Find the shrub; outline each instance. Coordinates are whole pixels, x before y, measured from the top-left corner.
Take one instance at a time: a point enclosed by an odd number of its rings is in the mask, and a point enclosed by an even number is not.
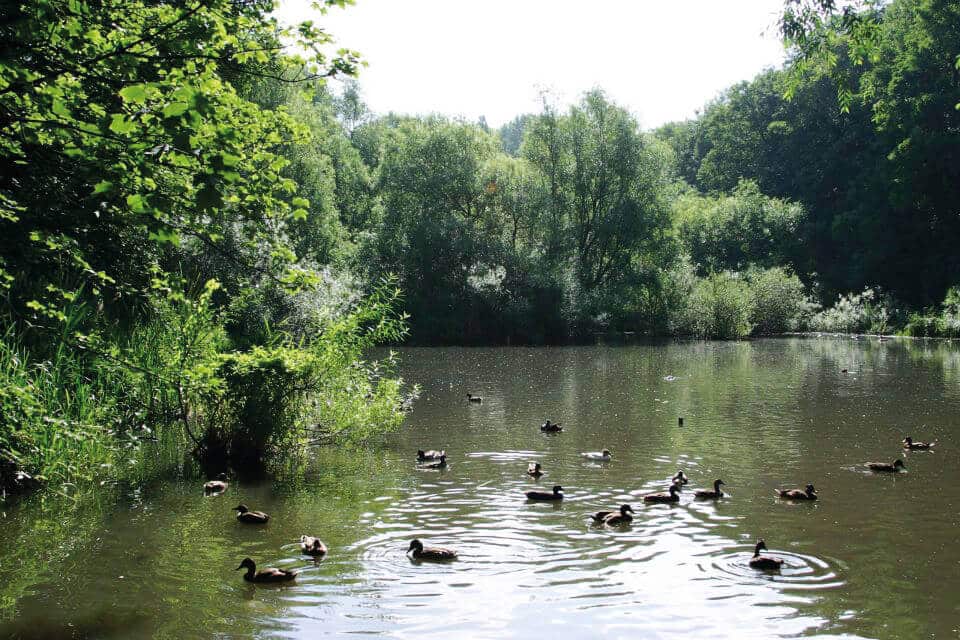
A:
[[[747,276],[749,281],[751,305],[750,321],[753,326],[753,333],[759,335],[771,335],[797,330],[811,313],[813,304],[806,294],[805,287],[797,276],[782,268],[777,267],[769,269],[750,272]]]
[[[698,280],[687,303],[686,318],[682,328],[684,333],[703,339],[740,339],[750,334],[751,299],[749,287],[734,274],[723,272]]]
[[[855,333],[864,332],[883,333],[889,330],[894,314],[892,302],[868,286],[859,294],[840,295],[835,305],[818,313],[811,318],[810,328],[817,331]]]

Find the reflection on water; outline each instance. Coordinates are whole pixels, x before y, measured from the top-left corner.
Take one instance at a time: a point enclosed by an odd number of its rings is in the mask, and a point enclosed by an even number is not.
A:
[[[956,637],[959,625],[960,551],[954,543],[960,495],[953,420],[960,400],[960,358],[950,345],[828,339],[555,349],[404,349],[402,375],[424,389],[405,431],[390,438],[380,453],[317,450],[308,474],[263,485],[232,484],[225,496],[204,499],[197,481],[168,482],[122,498],[116,506],[75,514],[31,507],[5,515],[0,536],[0,637],[204,637],[209,636],[312,637],[357,633],[403,638],[429,633],[484,638],[554,637],[761,638],[808,635],[891,638]],[[936,451],[906,454],[907,474],[865,474],[863,461],[894,459],[903,436],[941,440]],[[235,568],[246,555],[265,566],[301,569],[295,584],[269,587],[244,583]],[[458,550],[459,560],[445,564],[413,562],[405,552],[413,537]],[[691,477],[678,505],[644,505],[643,494],[667,489],[678,468]],[[757,572],[748,565],[757,536],[785,563],[780,573]],[[620,527],[595,526],[589,514],[631,503],[635,520]],[[815,483],[821,500],[811,503],[783,502],[772,490]],[[422,472],[415,463],[416,449],[447,449],[449,468]],[[239,501],[273,515],[262,528],[239,524],[230,509]],[[301,534],[320,536],[331,550],[320,563],[298,554]],[[528,502],[524,492],[559,484],[566,490],[562,503]],[[711,489],[715,478],[725,479],[725,499],[694,502],[694,489]],[[611,462],[586,461],[579,452],[611,449]],[[565,425],[561,434],[543,434],[538,427],[547,418]],[[524,473],[529,461],[541,462],[545,475],[537,481]],[[467,403],[466,392],[483,395],[483,404]]]

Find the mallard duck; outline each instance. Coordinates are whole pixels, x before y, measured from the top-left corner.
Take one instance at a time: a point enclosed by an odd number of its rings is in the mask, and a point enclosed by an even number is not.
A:
[[[473,395],[471,393],[467,393],[466,395],[469,402],[476,403],[482,403],[483,399],[482,397]]]
[[[303,553],[309,555],[317,557],[326,555],[328,550],[326,545],[318,538],[306,535],[302,535],[300,539],[300,546]]]
[[[694,497],[698,499],[719,499],[724,497],[724,493],[721,491],[720,486],[725,484],[722,479],[716,479],[714,482],[714,491],[706,490],[699,490],[695,492]]]
[[[538,478],[545,474],[541,471],[541,464],[532,462],[528,464],[527,475]]]
[[[818,497],[812,484],[808,484],[805,489],[774,489],[780,498],[794,500],[817,500]]]
[[[767,548],[763,539],[759,539],[756,544],[754,554],[749,562],[750,566],[756,569],[770,571],[776,571],[780,569],[784,562],[782,559],[778,558],[760,555],[760,549],[766,550]]]
[[[548,420],[539,428],[543,432],[561,432],[563,429],[560,424],[552,423]]]
[[[534,491],[525,492],[527,499],[532,500],[550,501],[561,500],[564,498],[562,486],[557,485],[552,487],[552,492]]]
[[[902,459],[897,459],[892,463],[869,462],[864,464],[872,471],[877,472],[885,472],[896,473],[906,466],[905,465]]]
[[[407,553],[412,552],[412,557],[417,560],[436,561],[440,562],[453,560],[457,558],[457,552],[451,549],[436,547],[424,547],[423,543],[418,539],[411,540]]]
[[[262,524],[267,522],[270,517],[268,514],[258,511],[250,511],[245,505],[241,504],[234,508],[237,512],[237,518],[240,522],[252,524]]]
[[[679,502],[679,494],[683,487],[678,483],[673,483],[670,487],[668,492],[664,492],[648,494],[643,497],[644,503],[672,503]]]
[[[422,450],[418,450],[417,454],[417,458],[418,462],[430,461],[439,459],[441,456],[445,455],[445,450],[428,450],[426,451]]]
[[[227,477],[225,473],[220,473],[215,479],[207,482],[203,485],[204,493],[207,494],[216,494],[223,493],[228,488]]]
[[[582,457],[591,460],[602,461],[606,462],[610,461],[612,456],[611,452],[607,449],[603,449],[602,451],[598,452],[583,452],[579,455]]]
[[[442,454],[437,461],[422,464],[420,468],[425,469],[445,469],[447,466],[446,458],[445,454]]]
[[[631,506],[627,504],[622,504],[618,511],[603,511],[597,512],[591,516],[594,521],[599,524],[605,524],[613,526],[631,522],[633,518],[630,514],[634,513]]]
[[[682,470],[678,470],[678,471],[672,479],[671,478],[672,482],[682,485],[685,485],[689,483],[689,479]]]
[[[937,441],[927,442],[919,442],[921,441],[914,442],[910,436],[908,436],[902,440],[904,450],[905,449],[914,450],[927,450],[932,448],[937,445]]]
[[[247,582],[264,583],[272,583],[292,581],[296,576],[298,572],[294,570],[287,570],[275,568],[266,568],[256,572],[256,566],[253,560],[249,558],[245,558],[237,569],[247,568],[247,570],[243,577]]]

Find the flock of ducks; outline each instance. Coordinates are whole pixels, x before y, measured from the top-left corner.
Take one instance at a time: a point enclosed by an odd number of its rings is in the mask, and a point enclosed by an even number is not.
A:
[[[236,570],[245,569],[244,580],[255,583],[279,583],[293,581],[299,572],[271,567],[258,570],[252,558],[245,558]],[[416,561],[445,562],[458,558],[456,550],[440,547],[426,547],[420,539],[412,539],[406,552]],[[679,502],[682,489],[690,481],[682,469],[677,471],[667,491],[643,495],[643,502],[649,504],[667,504]],[[630,504],[622,504],[618,509],[594,512],[590,517],[595,525],[614,527],[632,523],[634,512]],[[761,555],[760,551],[768,549],[762,537],[757,541],[748,566],[761,571],[779,571],[784,563],[783,559]],[[417,468],[439,470],[447,468],[446,450],[417,450]],[[813,501],[818,499],[814,484],[807,484],[805,488],[775,489],[775,493],[782,499],[794,501]],[[234,508],[238,522],[254,525],[266,524],[271,516],[260,511],[251,510],[243,503]],[[299,546],[302,553],[320,559],[328,553],[327,546],[317,537],[301,535]],[[524,496],[531,501],[563,501],[563,486],[556,485],[549,491],[527,491]],[[864,463],[868,469],[875,472],[898,473],[905,467],[903,460],[899,457],[891,463],[873,462]],[[701,500],[718,500],[726,496],[720,487],[726,484],[719,478],[713,482],[713,490],[696,490],[693,498]],[[203,487],[206,495],[220,495],[228,489],[227,475],[221,473],[213,480],[206,482]],[[913,441],[909,435],[901,441],[905,450],[930,450],[938,443]],[[609,462],[613,457],[609,449],[580,453],[581,457],[594,461]],[[545,474],[539,462],[530,462],[526,472],[528,476],[538,479]],[[541,432],[554,433],[563,432],[563,427],[548,420],[540,428]],[[481,397],[467,393],[467,400],[472,403],[482,403]]]

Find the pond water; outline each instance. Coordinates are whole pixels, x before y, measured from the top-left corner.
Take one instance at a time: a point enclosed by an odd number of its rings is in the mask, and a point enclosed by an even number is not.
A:
[[[433,633],[458,638],[550,637],[739,638],[797,637],[956,638],[960,633],[960,465],[956,427],[960,396],[960,352],[948,344],[799,337],[734,343],[684,343],[614,347],[401,350],[403,377],[424,389],[404,428],[374,454],[325,449],[312,452],[308,471],[257,485],[234,481],[224,496],[203,499],[198,480],[161,483],[77,513],[40,515],[35,505],[4,514],[0,531],[0,638],[246,637],[309,638],[350,634],[405,638]],[[235,567],[247,555],[262,565],[301,569],[295,583],[279,587],[246,584]],[[413,563],[405,553],[413,537],[458,550],[460,559],[450,564]],[[643,493],[665,490],[678,468],[691,478],[677,505],[643,505]],[[747,565],[758,536],[786,563],[779,574],[758,573]],[[590,512],[631,503],[636,519],[625,528],[593,527]],[[329,557],[316,564],[298,553],[296,542],[302,533],[320,536],[330,547]],[[450,465],[445,471],[418,470],[413,457],[418,448],[446,449]],[[793,505],[777,498],[773,489],[815,484],[821,500]],[[265,527],[239,524],[231,510],[239,501],[273,515]],[[524,491],[561,484],[567,497],[560,504],[527,502]],[[904,456],[907,473],[888,475],[866,472],[861,463]],[[722,477],[728,496],[717,503],[693,501],[692,488],[707,488]],[[934,451],[901,453],[900,439],[940,440]],[[611,462],[584,461],[578,452],[610,448]],[[528,461],[540,461],[547,475],[537,481],[525,475]],[[538,426],[548,418],[565,426],[560,434],[542,434]],[[467,391],[483,396],[481,404],[466,402]]]

